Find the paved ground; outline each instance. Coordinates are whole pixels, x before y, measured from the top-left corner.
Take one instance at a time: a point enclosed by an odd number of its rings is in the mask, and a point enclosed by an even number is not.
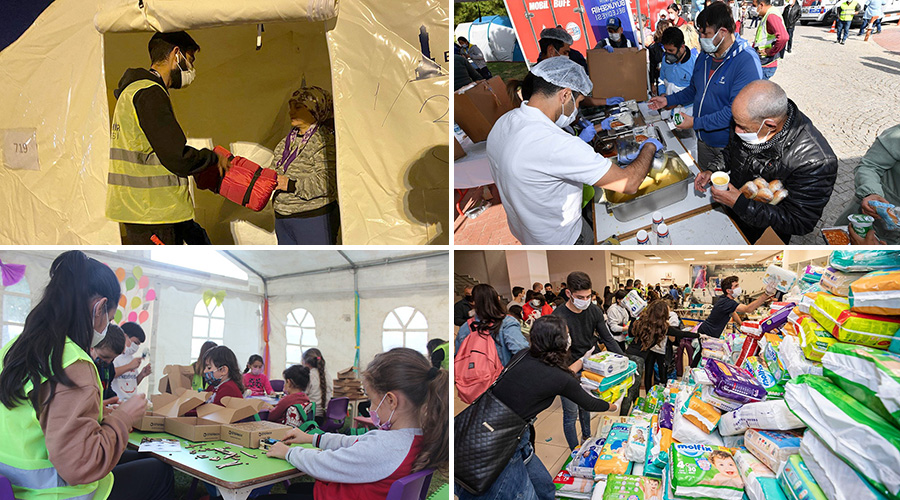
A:
[[[805,236],[793,238],[792,243],[815,244],[822,243],[818,228],[835,224],[837,218],[854,197],[853,170],[880,132],[900,122],[900,31],[894,22],[885,27],[881,35],[870,37],[869,43],[854,35],[859,29],[854,29],[844,46],[835,43],[836,35],[828,32],[828,26],[796,26],[793,53],[786,55],[772,81],[782,86],[803,112],[808,115],[819,130],[828,140],[840,160],[839,174],[835,189],[816,231]]]
[[[795,244],[823,244],[818,228],[835,224],[837,218],[854,197],[853,170],[880,132],[900,122],[900,29],[893,21],[880,35],[871,37],[868,43],[854,34],[859,30],[854,28],[845,46],[835,44],[836,35],[828,32],[829,26],[796,26],[793,53],[786,55],[772,81],[784,87],[790,97],[825,136],[840,159],[840,170],[834,192],[816,230],[806,236],[793,238]],[[454,241],[458,244],[508,244],[511,237],[505,223],[505,211],[496,203],[475,220],[457,221]]]

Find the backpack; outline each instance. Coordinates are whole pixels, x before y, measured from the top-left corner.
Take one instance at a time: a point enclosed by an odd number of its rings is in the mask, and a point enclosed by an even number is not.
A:
[[[503,369],[498,353],[496,342],[490,332],[492,323],[475,322],[475,318],[470,318],[467,323],[471,332],[463,341],[455,357],[454,363],[455,375],[455,383],[460,399],[467,404],[471,404],[492,385]]]

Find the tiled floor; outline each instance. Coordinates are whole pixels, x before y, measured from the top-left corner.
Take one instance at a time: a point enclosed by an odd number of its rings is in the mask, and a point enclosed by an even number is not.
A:
[[[486,209],[473,220],[465,216],[460,216],[455,220],[454,243],[460,245],[516,245],[520,244],[510,232],[507,224],[506,213],[503,206],[498,197],[490,199],[491,206]],[[482,203],[476,189],[469,192],[459,204],[463,211]],[[455,199],[459,198],[458,192]]]

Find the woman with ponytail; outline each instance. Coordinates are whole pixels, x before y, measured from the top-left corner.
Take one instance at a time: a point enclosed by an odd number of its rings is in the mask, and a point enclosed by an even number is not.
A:
[[[14,497],[18,499],[71,498],[116,499],[172,499],[174,483],[172,468],[152,458],[143,459],[135,452],[125,452],[130,428],[145,415],[146,397],[139,393],[104,415],[99,374],[88,352],[104,339],[121,294],[118,279],[110,268],[78,251],[69,251],[58,256],[51,265],[50,278],[41,300],[27,316],[22,333],[0,350],[0,474],[11,481]]]
[[[333,392],[333,383],[332,379],[328,377],[325,368],[325,361],[320,350],[316,348],[309,348],[304,353],[302,357],[303,365],[310,369],[310,379],[307,394],[311,402],[315,403],[316,407],[316,412],[315,421],[321,426],[324,422],[325,411],[328,403],[332,398]]]
[[[449,429],[448,422],[449,376],[446,370],[435,368],[420,352],[407,348],[396,348],[377,355],[362,374],[363,387],[373,404],[370,415],[377,429],[360,436],[349,436],[331,433],[311,435],[295,429],[288,431],[283,442],[273,445],[266,455],[285,459],[300,470],[316,479],[316,483],[300,483],[291,486],[288,494],[268,497],[302,500],[339,500],[360,499],[385,500],[391,486],[396,480],[425,469],[447,471],[449,458]],[[318,450],[297,447],[288,448],[288,444],[313,444]]]
[[[557,315],[542,316],[533,322],[530,334],[531,345],[527,352],[519,353],[510,364],[508,371],[499,378],[492,391],[495,397],[526,421],[530,421],[543,411],[550,407],[557,395],[567,398],[589,412],[616,411],[616,406],[594,397],[582,388],[575,374],[582,370],[583,359],[593,354],[593,349],[570,365],[569,335],[566,321]],[[478,499],[505,500],[524,498],[553,499],[556,492],[552,477],[534,451],[534,430],[532,426],[518,442],[518,448],[490,489],[482,495],[476,496],[458,486],[454,491],[460,500]]]

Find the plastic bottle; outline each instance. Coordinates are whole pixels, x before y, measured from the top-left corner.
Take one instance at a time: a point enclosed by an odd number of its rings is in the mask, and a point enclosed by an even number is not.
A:
[[[648,232],[642,229],[637,232],[637,233],[636,237],[638,246],[639,245],[648,245],[650,244]]]
[[[664,223],[660,223],[657,228],[657,245],[672,245],[672,240],[667,225]]]
[[[658,211],[652,212],[652,230],[655,235],[658,231],[658,225],[664,222],[664,219],[662,213]]]
[[[672,118],[675,125],[680,125],[685,120],[682,114],[684,110],[683,106],[678,106],[672,110]]]

